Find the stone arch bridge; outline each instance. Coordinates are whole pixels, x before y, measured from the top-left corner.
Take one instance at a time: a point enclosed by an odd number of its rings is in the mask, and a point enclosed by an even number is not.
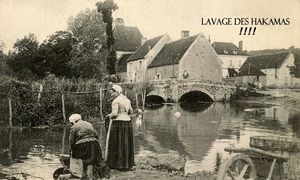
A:
[[[179,102],[180,98],[181,98],[186,94],[192,92],[199,92],[208,96],[211,100],[212,101],[228,101],[232,95],[236,90],[236,87],[231,85],[226,84],[223,82],[215,82],[199,80],[165,80],[163,81],[152,81],[148,82],[151,86],[150,90],[151,91],[146,94],[146,98],[152,96],[158,96],[162,98],[165,102]]]

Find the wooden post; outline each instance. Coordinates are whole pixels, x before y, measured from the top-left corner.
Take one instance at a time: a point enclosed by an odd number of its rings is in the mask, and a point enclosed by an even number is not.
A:
[[[40,84],[40,90],[39,88],[38,98],[37,102],[40,103],[41,95],[41,94],[43,90],[43,86],[44,85]]]
[[[65,147],[66,133],[66,125],[64,128],[62,139],[62,149],[61,153],[64,154],[65,154]]]
[[[11,129],[13,127],[12,118],[13,114],[12,116],[12,104],[11,99],[12,98],[8,97],[9,111],[9,125]]]
[[[103,89],[101,88],[100,87],[99,97],[100,95],[99,99],[100,103],[99,101],[100,105],[99,103],[100,113],[100,117],[102,121],[103,118],[103,109],[102,105],[103,101],[103,91],[102,93]]]
[[[274,158],[269,172],[267,180],[271,180],[273,173],[274,168],[276,163],[276,158]]]
[[[143,98],[143,107],[142,107],[144,111],[145,106],[145,102],[146,94],[146,90],[144,90],[142,98]]]
[[[138,109],[139,108],[138,95],[139,94],[135,94],[136,102],[136,108]]]
[[[65,108],[65,97],[63,91],[62,93],[62,97],[61,95],[62,101],[62,107],[63,119],[64,123],[66,123],[66,119]]]

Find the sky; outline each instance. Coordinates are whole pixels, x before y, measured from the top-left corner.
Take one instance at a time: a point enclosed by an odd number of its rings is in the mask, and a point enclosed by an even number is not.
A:
[[[205,0],[114,0],[119,8],[113,14],[114,18],[123,18],[126,26],[137,26],[145,38],[149,39],[163,34],[168,33],[172,40],[176,40],[180,38],[180,34],[182,30],[189,30],[191,35],[201,33],[205,34],[206,39],[210,37],[211,41],[226,42],[232,42],[237,45],[239,40],[243,40],[245,50],[251,50],[287,48],[291,46],[300,47],[300,0]],[[74,16],[87,8],[92,9],[96,9],[95,3],[101,0],[0,0],[0,39],[5,45],[5,52],[12,48],[17,39],[22,38],[30,33],[34,33],[40,42],[56,31],[67,29],[67,21],[70,16]],[[205,21],[210,18],[289,18],[290,25],[270,25],[266,26],[258,25],[256,30],[255,35],[239,35],[241,25],[203,25],[201,22],[202,17]],[[252,25],[244,25],[243,27],[249,27]]]

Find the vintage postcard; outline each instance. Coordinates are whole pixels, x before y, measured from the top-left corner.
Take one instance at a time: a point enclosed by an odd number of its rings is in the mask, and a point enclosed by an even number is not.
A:
[[[300,179],[300,19],[300,0],[113,0],[0,0],[0,179],[181,179],[202,179],[206,180],[239,179]]]

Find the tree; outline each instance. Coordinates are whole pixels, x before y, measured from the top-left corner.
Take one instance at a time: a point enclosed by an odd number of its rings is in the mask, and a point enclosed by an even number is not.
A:
[[[112,12],[119,8],[118,7],[117,4],[115,4],[113,0],[106,0],[103,2],[99,2],[96,4],[97,8],[97,11],[102,14],[104,24],[105,22],[106,24],[106,37],[107,35],[106,43],[108,51],[107,62],[107,70],[109,74],[109,75],[116,74],[117,62],[116,52],[115,49],[114,44],[115,40],[113,35],[112,24],[113,20],[112,16]]]
[[[70,18],[68,24],[68,28],[78,40],[77,45],[73,47],[72,54],[72,58],[69,64],[77,77],[84,78],[92,78],[101,79],[106,73],[105,65],[106,65],[105,61],[107,54],[107,50],[103,47],[105,47],[105,25],[103,21],[100,13],[95,10],[90,10],[88,9],[83,12],[79,13],[75,18]]]
[[[43,66],[43,62],[39,57],[38,59],[37,55],[39,44],[34,34],[30,33],[27,37],[26,35],[23,39],[18,39],[14,45],[14,47],[13,45],[14,50],[9,56],[7,62],[9,66],[13,71],[16,76],[20,79],[24,80],[33,79],[43,76],[43,71],[41,67]]]
[[[73,49],[74,45],[75,47],[77,43],[78,42],[71,32],[67,31],[57,31],[41,44],[39,48],[39,55],[45,64],[49,73],[53,74],[58,77],[63,77],[70,78],[74,77],[74,73],[72,73],[72,69],[71,68],[68,64],[71,60],[71,53]]]

